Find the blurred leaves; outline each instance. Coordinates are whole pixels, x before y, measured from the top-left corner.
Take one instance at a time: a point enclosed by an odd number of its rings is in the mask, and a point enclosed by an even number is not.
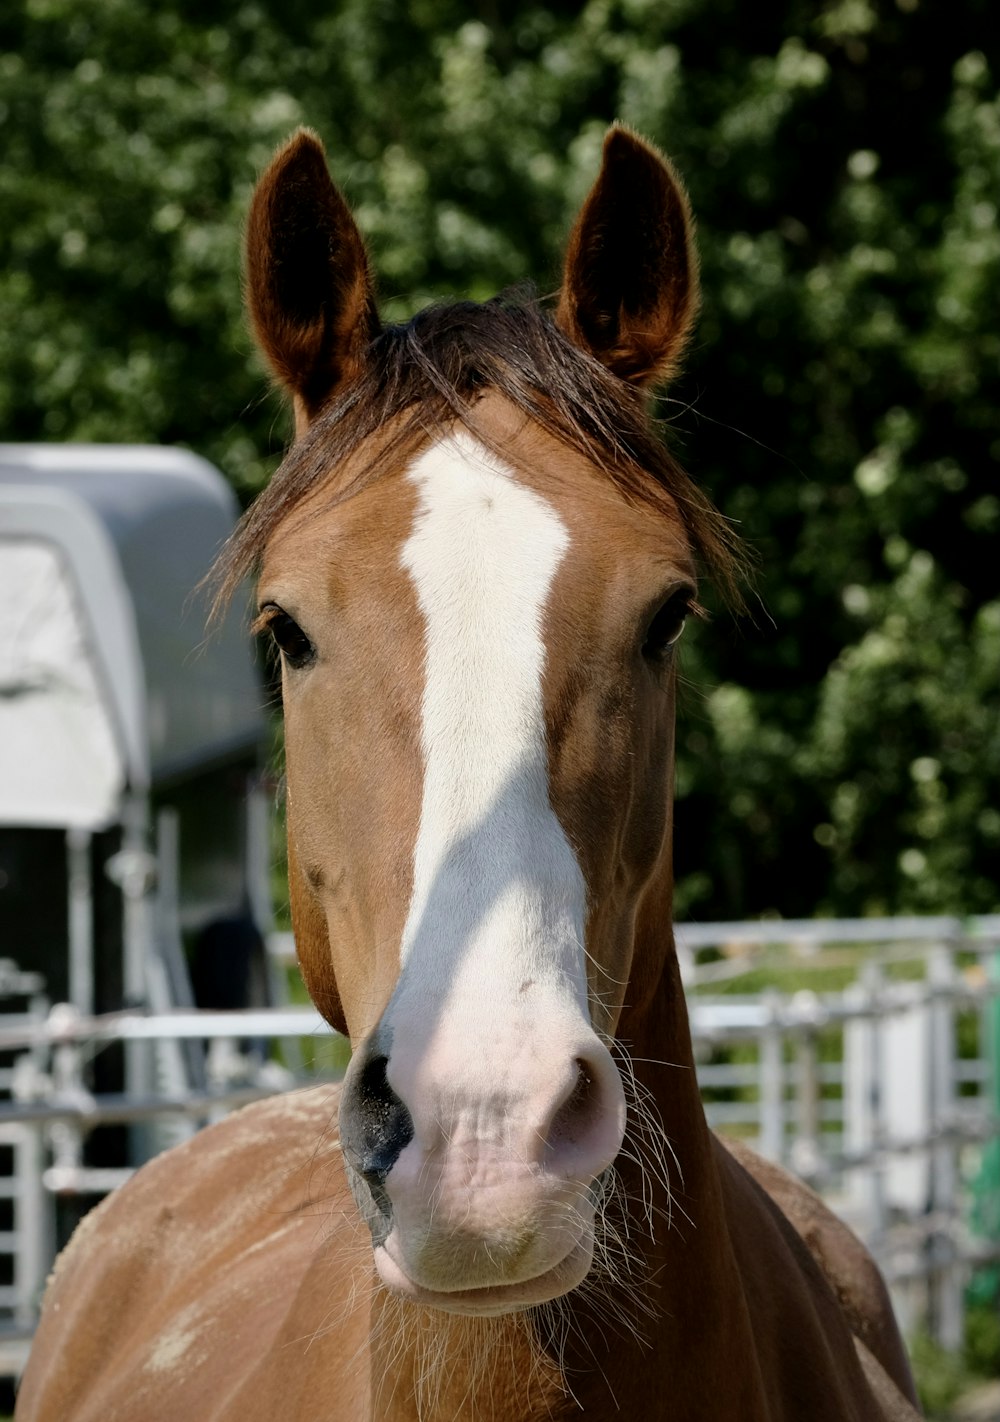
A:
[[[240,314],[240,230],[253,179],[277,143],[302,121],[319,130],[373,249],[387,316],[401,320],[430,298],[458,294],[481,298],[528,278],[553,291],[565,232],[596,170],[605,125],[623,117],[675,157],[698,213],[705,305],[689,369],[660,408],[675,446],[760,553],[759,612],[739,629],[723,614],[685,648],[676,839],[682,912],[717,918],[769,911],[996,910],[1000,843],[1000,608],[997,569],[1000,346],[996,295],[1000,282],[1000,98],[981,40],[993,21],[985,0],[944,8],[919,0],[781,0],[768,8],[721,0],[592,0],[580,6],[489,0],[340,0],[335,6],[172,0],[139,10],[121,0],[8,0],[0,9],[0,431],[5,439],[143,440],[187,443],[215,461],[247,498],[273,468],[288,426],[251,349]]]

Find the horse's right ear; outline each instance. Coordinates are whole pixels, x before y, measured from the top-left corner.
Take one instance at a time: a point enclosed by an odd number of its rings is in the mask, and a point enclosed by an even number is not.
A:
[[[299,433],[308,424],[338,387],[361,371],[365,349],[379,328],[365,245],[346,203],[330,177],[322,144],[312,132],[302,129],[277,154],[257,184],[250,209],[246,235],[246,299],[257,343],[277,378],[293,396]]]

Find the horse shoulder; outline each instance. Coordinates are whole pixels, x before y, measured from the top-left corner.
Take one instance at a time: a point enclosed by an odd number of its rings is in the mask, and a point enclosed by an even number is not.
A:
[[[915,1385],[884,1280],[869,1251],[847,1225],[806,1184],[777,1165],[762,1158],[740,1141],[719,1137],[732,1159],[755,1181],[775,1205],[805,1245],[831,1289],[851,1331],[870,1386],[872,1381],[865,1359],[878,1368],[885,1387],[902,1394],[910,1411],[886,1412],[887,1422],[920,1415],[912,1410],[917,1398]]]
[[[58,1260],[47,1289],[43,1313],[18,1397],[17,1422],[160,1422],[186,1416],[221,1420],[251,1376],[266,1378],[273,1349],[318,1259],[327,1264],[325,1303],[330,1308],[338,1262],[329,1257],[329,1242],[354,1211],[348,1200],[336,1135],[338,1092],[325,1086],[252,1104],[153,1160],[84,1219]],[[246,1419],[271,1415],[253,1407],[240,1413]]]

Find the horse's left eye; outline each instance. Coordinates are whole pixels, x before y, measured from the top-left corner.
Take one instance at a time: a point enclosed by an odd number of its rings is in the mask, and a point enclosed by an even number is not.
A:
[[[685,588],[671,594],[656,612],[647,628],[642,647],[643,656],[648,660],[655,662],[663,659],[682,634],[686,619],[691,609],[691,592]]]
[[[261,621],[262,628],[268,631],[290,667],[297,669],[303,667],[315,658],[315,648],[309,639],[296,622],[280,608],[273,605],[264,609]]]

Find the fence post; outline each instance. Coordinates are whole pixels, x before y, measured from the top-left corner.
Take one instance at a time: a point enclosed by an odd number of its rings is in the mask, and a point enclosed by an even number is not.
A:
[[[15,1283],[16,1289],[15,1322],[23,1328],[31,1328],[35,1325],[48,1270],[54,1254],[54,1224],[51,1198],[43,1187],[44,1151],[41,1125],[22,1126],[17,1133],[15,1174],[16,1178],[15,1221],[18,1244],[15,1260]]]
[[[869,1218],[870,1240],[877,1243],[883,1239],[887,1223],[884,1170],[886,1139],[885,1104],[882,1087],[884,1068],[883,999],[885,983],[883,965],[877,960],[869,960],[863,964],[860,976],[866,1017],[865,1028],[868,1041],[866,1060],[868,1076],[865,1093],[868,1116],[868,1134],[869,1162],[863,1177]]]
[[[792,1001],[796,1012],[796,1136],[792,1146],[791,1163],[795,1172],[811,1183],[816,1181],[822,1171],[823,1162],[820,1141],[821,1128],[820,1117],[821,1089],[819,1078],[818,1023],[821,1009],[816,995],[807,989],[796,993]]]
[[[953,993],[956,975],[951,943],[938,943],[928,953],[928,983],[932,994],[930,1081],[933,1137],[930,1211],[935,1222],[927,1242],[929,1269],[929,1328],[942,1347],[957,1352],[964,1343],[964,1275],[953,1230],[960,1216],[958,1156],[958,1144],[955,1139],[955,1031]]]
[[[140,792],[130,791],[124,797],[122,813],[122,847],[106,864],[105,871],[122,893],[123,993],[125,1006],[142,1011],[150,1008],[150,979],[160,962],[155,945],[152,892],[156,877],[156,862],[148,847],[148,802]],[[153,1043],[128,1040],[125,1044],[125,1089],[130,1094],[153,1095],[157,1090]],[[159,1149],[147,1122],[129,1126],[132,1158],[142,1161],[149,1158]]]
[[[779,1018],[780,996],[774,988],[763,992],[764,1024],[759,1043],[760,1081],[760,1152],[766,1158],[779,1163],[783,1161],[785,1152],[783,1037]]]
[[[53,1047],[51,1098],[53,1104],[85,1109],[94,1100],[85,1087],[83,1077],[83,1054],[78,1041],[69,1040],[59,1042]],[[53,1120],[48,1129],[48,1138],[51,1151],[51,1164],[43,1174],[43,1182],[48,1190],[58,1190],[61,1180],[72,1179],[83,1163],[84,1132],[79,1119]],[[49,1016],[50,1025],[63,1029],[75,1027],[80,1016],[70,1004],[55,1004]]]

